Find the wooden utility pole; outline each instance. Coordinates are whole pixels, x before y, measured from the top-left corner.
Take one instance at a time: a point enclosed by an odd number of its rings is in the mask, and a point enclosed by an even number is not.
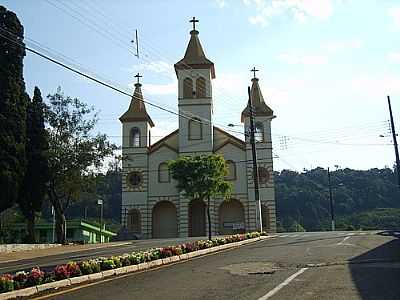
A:
[[[389,95],[387,96],[389,109],[391,126],[391,130],[393,138],[394,147],[395,151],[396,163],[397,174],[397,178],[399,189],[400,187],[400,164],[399,153],[398,149],[397,138],[395,128],[392,111],[390,97]]]
[[[251,94],[250,87],[248,87],[248,98],[249,96],[248,104],[250,108],[250,141],[252,149],[253,172],[254,189],[255,193],[255,201],[257,201],[258,207],[258,215],[260,228],[260,232],[262,232],[263,228],[262,222],[262,218],[261,203],[259,195],[258,169],[257,162],[256,148],[255,141],[255,135],[254,114],[254,110],[251,98]]]
[[[334,212],[333,197],[332,193],[331,178],[330,171],[329,167],[327,171],[328,173],[328,177],[329,195],[330,203],[331,221],[331,230],[334,231],[335,231],[335,219]]]

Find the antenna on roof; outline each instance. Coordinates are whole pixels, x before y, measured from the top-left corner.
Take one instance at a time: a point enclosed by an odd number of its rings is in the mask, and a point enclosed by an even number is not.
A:
[[[138,31],[136,28],[135,33],[135,39],[130,41],[132,42],[130,43],[136,44],[136,54],[134,54],[139,60],[139,51],[138,36]]]

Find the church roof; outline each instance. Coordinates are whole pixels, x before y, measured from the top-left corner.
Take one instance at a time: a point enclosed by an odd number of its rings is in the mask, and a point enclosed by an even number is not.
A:
[[[128,110],[118,119],[122,122],[146,121],[151,125],[149,126],[154,127],[154,124],[147,112],[146,109],[143,97],[141,90],[141,85],[140,83],[136,83],[134,93],[131,100]]]
[[[254,115],[257,116],[273,116],[273,110],[269,107],[267,106],[265,102],[258,83],[259,79],[257,78],[253,78],[252,81],[251,92],[250,90],[251,99],[254,109]],[[241,117],[241,121],[243,122],[245,117],[249,117],[250,115],[250,109],[249,102],[246,107],[242,112]]]
[[[175,70],[180,69],[198,69],[211,68],[211,74],[212,78],[215,78],[215,74],[214,63],[206,57],[198,37],[199,31],[195,30],[190,31],[191,36],[185,53],[184,58],[179,61],[175,64]]]

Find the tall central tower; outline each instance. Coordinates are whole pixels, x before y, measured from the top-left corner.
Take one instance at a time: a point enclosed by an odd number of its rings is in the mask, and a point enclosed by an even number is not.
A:
[[[178,81],[178,91],[179,121],[179,152],[189,154],[193,152],[202,153],[211,153],[213,149],[213,131],[212,118],[213,112],[212,89],[211,80],[215,78],[214,64],[205,55],[198,36],[199,34],[195,27],[197,21],[194,17],[191,21],[194,29],[190,31],[190,39],[183,59],[182,59],[174,65]]]

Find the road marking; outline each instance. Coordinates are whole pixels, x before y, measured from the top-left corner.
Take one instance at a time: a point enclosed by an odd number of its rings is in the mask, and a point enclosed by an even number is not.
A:
[[[288,237],[288,235],[282,235],[279,237]]]
[[[345,241],[346,241],[352,236],[347,236],[345,237],[344,238],[344,239],[336,244],[337,245],[343,245]]]
[[[300,235],[296,234],[295,235],[291,235],[291,237],[298,237]]]
[[[298,276],[300,275],[308,269],[309,268],[303,268],[289,277],[283,282],[270,291],[266,294],[257,300],[265,300],[270,298],[273,296],[280,290],[287,285]]]

